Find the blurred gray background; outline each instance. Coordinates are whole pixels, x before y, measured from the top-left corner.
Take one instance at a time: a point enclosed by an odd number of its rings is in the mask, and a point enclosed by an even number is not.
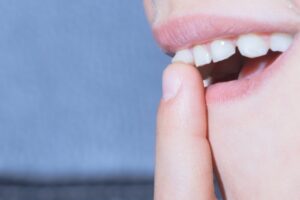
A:
[[[116,0],[0,0],[0,176],[2,181],[45,183],[83,182],[123,178],[152,178],[154,157],[155,119],[156,109],[160,96],[161,72],[170,59],[159,50],[155,43],[143,12],[143,0],[126,1]]]

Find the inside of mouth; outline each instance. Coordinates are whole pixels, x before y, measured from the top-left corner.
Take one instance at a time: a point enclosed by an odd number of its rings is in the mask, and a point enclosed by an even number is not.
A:
[[[218,83],[238,80],[245,79],[249,79],[254,76],[258,75],[261,73],[273,63],[281,53],[273,52],[269,51],[267,55],[255,58],[249,58],[242,56],[237,50],[237,53],[229,58],[223,61],[217,63],[213,63],[200,67],[199,70],[204,80],[205,86],[207,87],[214,84]]]

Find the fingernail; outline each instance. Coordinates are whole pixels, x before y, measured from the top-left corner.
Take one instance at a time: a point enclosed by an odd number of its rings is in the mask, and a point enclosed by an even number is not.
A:
[[[172,69],[168,69],[168,68],[164,71],[163,78],[163,100],[167,101],[175,97],[177,94],[181,85],[182,80],[181,79],[180,75],[177,70]]]

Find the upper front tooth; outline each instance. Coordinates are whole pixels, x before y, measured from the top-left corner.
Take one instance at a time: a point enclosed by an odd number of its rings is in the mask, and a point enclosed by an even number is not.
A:
[[[244,56],[251,58],[259,57],[267,54],[269,47],[266,41],[261,37],[255,34],[247,34],[239,37],[237,41],[237,45],[241,54]]]
[[[284,52],[285,51],[289,48],[293,41],[293,36],[288,34],[282,33],[274,33],[273,35],[272,33],[270,40],[271,50],[274,51]]]
[[[182,62],[188,64],[194,64],[194,58],[192,53],[191,50],[187,49],[183,50],[181,50],[177,52],[172,60],[172,63],[178,62]]]
[[[196,66],[198,67],[211,63],[211,56],[209,52],[206,48],[205,46],[198,45],[193,48],[193,52],[195,63]]]
[[[212,42],[210,47],[212,56],[213,62],[218,62],[226,59],[230,57],[235,54],[236,50],[234,45],[231,41],[227,40],[217,40],[213,42]]]

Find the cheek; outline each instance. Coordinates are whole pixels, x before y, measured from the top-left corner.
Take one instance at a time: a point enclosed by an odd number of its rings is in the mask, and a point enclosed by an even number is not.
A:
[[[294,2],[296,6],[298,6],[299,9],[300,7],[300,0],[292,0],[292,2]]]

